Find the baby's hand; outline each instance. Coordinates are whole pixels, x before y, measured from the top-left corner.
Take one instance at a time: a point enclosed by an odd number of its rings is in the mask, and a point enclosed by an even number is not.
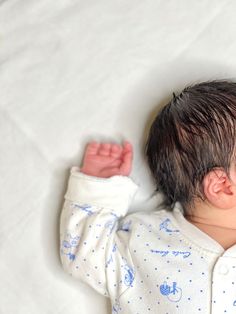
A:
[[[132,145],[128,142],[124,142],[123,146],[116,144],[91,142],[87,145],[84,157],[83,164],[80,170],[85,174],[98,177],[107,178],[111,177],[115,175],[119,175],[128,176],[131,172],[133,153]]]

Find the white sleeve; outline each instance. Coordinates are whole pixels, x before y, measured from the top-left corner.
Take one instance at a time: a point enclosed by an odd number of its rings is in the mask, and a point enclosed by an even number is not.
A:
[[[134,271],[131,258],[127,247],[128,235],[127,229],[129,221],[126,222],[126,228],[120,226],[120,218],[126,214],[130,203],[137,189],[137,187],[130,178],[123,176],[116,176],[106,179],[88,176],[80,173],[78,167],[72,167],[64,204],[61,216],[60,235],[60,251],[61,259],[64,269],[71,275],[87,283],[100,293],[114,298],[119,296],[132,284],[134,277]]]

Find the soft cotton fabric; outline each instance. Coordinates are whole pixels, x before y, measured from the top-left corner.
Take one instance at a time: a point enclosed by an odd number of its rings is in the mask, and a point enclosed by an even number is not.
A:
[[[129,314],[142,314],[151,313],[160,314],[189,313],[193,314],[200,313],[209,314],[236,313],[236,245],[225,251],[221,245],[186,220],[183,215],[181,205],[177,203],[172,213],[165,209],[152,212],[138,212],[125,216],[137,188],[136,184],[129,177],[117,176],[106,179],[93,177],[82,174],[77,167],[72,167],[61,218],[61,246],[60,250],[63,267],[71,275],[87,283],[100,293],[110,298],[112,305],[112,313]]]

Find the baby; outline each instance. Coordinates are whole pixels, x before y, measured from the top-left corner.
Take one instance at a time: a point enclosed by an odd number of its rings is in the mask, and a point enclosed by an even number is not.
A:
[[[112,305],[112,313],[127,314],[172,314],[176,313],[187,314],[211,314],[236,313],[236,149],[236,83],[229,81],[210,81],[186,87],[178,97],[174,94],[172,99],[158,114],[151,127],[146,146],[147,160],[156,183],[156,190],[162,192],[165,197],[162,208],[153,212],[137,212],[126,216],[130,203],[137,189],[136,185],[129,176],[132,164],[132,146],[128,141],[121,145],[109,143],[102,144],[94,142],[88,144],[86,149],[82,167],[72,167],[61,218],[61,258],[64,269],[73,276],[86,282],[100,293],[110,298]]]

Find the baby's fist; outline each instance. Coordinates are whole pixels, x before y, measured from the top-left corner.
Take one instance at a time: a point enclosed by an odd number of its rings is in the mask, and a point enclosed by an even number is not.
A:
[[[88,144],[86,148],[82,168],[81,166],[81,171],[85,174],[98,177],[107,178],[117,175],[129,176],[132,166],[133,152],[132,145],[126,141],[122,146],[117,144],[107,143],[102,143],[92,142]]]

